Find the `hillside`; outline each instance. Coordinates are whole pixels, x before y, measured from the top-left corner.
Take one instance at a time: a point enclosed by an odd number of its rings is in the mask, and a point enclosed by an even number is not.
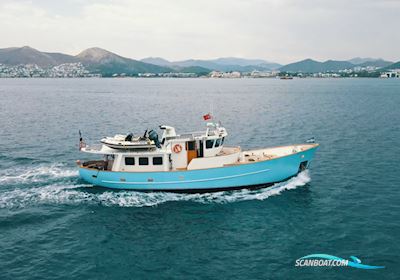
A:
[[[8,65],[31,64],[35,64],[43,68],[48,68],[65,63],[81,62],[87,69],[94,73],[98,73],[104,76],[110,76],[115,73],[119,74],[124,73],[128,75],[135,75],[139,73],[144,73],[148,72],[157,73],[161,73],[175,71],[172,69],[167,67],[163,67],[123,57],[100,48],[91,48],[86,50],[75,56],[68,55],[60,53],[54,53],[42,52],[27,46],[26,47],[16,48],[15,47],[11,48],[0,49],[0,63]]]
[[[376,60],[368,61],[358,64],[357,65],[357,66],[364,67],[370,66],[381,67],[385,67],[390,65],[394,63],[390,61],[386,61],[382,59],[378,59]]]
[[[400,69],[400,61],[397,62],[392,64],[391,64],[384,68],[384,69],[388,70],[395,69]]]
[[[340,61],[330,60],[323,62],[316,61],[311,59],[306,59],[301,61],[285,65],[278,70],[285,72],[295,72],[312,73],[338,71],[338,70],[347,69],[353,68],[355,65],[347,61]]]
[[[179,69],[183,67],[200,67],[211,70],[222,71],[231,71],[250,72],[254,70],[259,70],[264,71],[273,70],[283,66],[279,64],[259,59],[249,59],[230,57],[226,57],[208,60],[203,60],[191,59],[179,61],[169,61],[165,59],[158,57],[151,57],[140,60],[143,62],[150,63],[161,66],[165,66],[170,67],[175,69]]]
[[[128,75],[135,75],[139,73],[144,73],[148,72],[155,73],[162,73],[174,71],[170,68],[164,67],[156,65],[150,64],[135,60],[123,57],[111,52],[105,50],[100,48],[91,48],[86,50],[85,50],[76,56],[89,70],[96,73],[100,73],[104,76],[111,76],[115,73],[119,74],[124,73]]]
[[[190,66],[188,67],[182,67],[176,68],[175,67],[176,71],[184,73],[194,73],[200,75],[206,75],[210,73],[211,71],[210,69],[198,66]]]
[[[378,59],[367,57],[362,58],[360,57],[356,57],[348,60],[347,61],[355,65],[364,64],[362,63],[369,62],[377,60],[380,60]]]
[[[146,63],[152,64],[160,66],[172,66],[173,64],[173,63],[165,59],[158,57],[148,57],[143,59],[142,59],[139,61]]]
[[[26,64],[35,64],[41,67],[46,67],[53,66],[68,62],[76,62],[76,57],[59,53],[51,53],[41,52],[37,50],[27,46],[19,48],[10,48],[0,49],[0,63],[5,64],[11,65]]]
[[[78,62],[82,63],[84,67],[92,73],[107,76],[124,73],[129,76],[141,73],[165,73],[174,72],[193,73],[204,75],[214,70],[226,72],[234,71],[245,72],[278,70],[282,72],[301,72],[306,73],[335,72],[346,69],[351,69],[357,66],[362,67],[374,66],[384,69],[396,69],[400,68],[400,62],[395,63],[381,59],[367,58],[363,58],[357,57],[347,61],[329,60],[322,62],[311,59],[307,59],[282,66],[280,64],[259,59],[249,59],[233,57],[224,57],[206,60],[196,59],[191,59],[179,61],[169,61],[160,57],[151,57],[145,58],[140,61],[133,59],[124,57],[103,49],[95,47],[87,49],[75,56],[59,53],[43,52],[27,46],[23,47],[15,47],[0,49],[0,64],[10,65],[13,66],[23,64],[35,64],[45,69],[65,63],[74,63]]]
[[[221,64],[217,63],[212,60],[198,60],[190,59],[188,60],[179,61],[172,63],[175,65],[181,66],[182,67],[186,67],[197,66],[205,68],[212,70],[229,72],[230,71],[250,72],[254,70],[267,71],[272,69],[262,65],[249,65],[245,66],[239,65]]]

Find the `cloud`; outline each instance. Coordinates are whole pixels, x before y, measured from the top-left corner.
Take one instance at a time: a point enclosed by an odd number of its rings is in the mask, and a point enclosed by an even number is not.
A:
[[[400,43],[400,38],[392,33],[400,23],[400,8],[399,1],[391,0],[375,1],[371,0],[335,1],[299,0],[249,0],[245,1],[211,0],[196,1],[192,0],[156,0],[148,1],[126,0],[105,0],[101,1],[83,0],[56,1],[46,0],[17,1],[4,0],[0,3],[1,47],[29,45],[42,50],[65,52],[75,54],[88,47],[99,46],[129,57],[138,58],[149,56],[162,56],[169,59],[208,58],[223,56],[237,56],[259,58],[275,61],[286,62],[311,57],[318,59],[347,59],[355,56],[382,57],[394,60],[400,59],[396,48]]]

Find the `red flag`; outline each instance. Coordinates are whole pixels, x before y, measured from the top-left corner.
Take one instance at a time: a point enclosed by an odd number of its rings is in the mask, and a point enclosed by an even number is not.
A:
[[[208,120],[212,118],[211,114],[209,113],[205,115],[203,115],[203,119],[206,120]]]

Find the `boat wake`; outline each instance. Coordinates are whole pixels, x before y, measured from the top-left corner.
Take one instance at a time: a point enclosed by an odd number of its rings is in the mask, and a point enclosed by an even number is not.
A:
[[[78,171],[75,169],[68,168],[61,164],[52,164],[54,165],[46,166],[42,165],[40,166],[25,168],[11,168],[0,172],[0,184],[14,184],[35,183],[46,182],[50,180],[58,179],[62,178],[75,177],[78,175]]]
[[[57,164],[58,165],[33,167],[27,169],[13,170],[6,170],[6,172],[0,173],[0,185],[9,185],[6,189],[0,190],[0,208],[6,209],[17,208],[23,208],[38,205],[55,205],[59,204],[68,205],[94,205],[124,207],[142,207],[155,206],[169,202],[176,202],[183,201],[207,204],[214,203],[222,204],[242,201],[257,200],[264,200],[272,196],[278,195],[285,191],[306,185],[311,179],[307,170],[289,180],[264,189],[231,191],[197,194],[182,194],[162,192],[146,192],[101,190],[82,183],[79,178],[76,170]]]

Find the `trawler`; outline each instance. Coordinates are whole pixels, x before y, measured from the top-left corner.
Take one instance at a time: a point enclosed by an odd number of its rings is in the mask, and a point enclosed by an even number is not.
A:
[[[257,149],[242,151],[239,146],[228,147],[223,144],[228,135],[227,131],[220,123],[212,122],[206,123],[206,131],[177,134],[174,127],[163,125],[159,127],[162,132],[161,139],[155,130],[146,131],[143,136],[135,137],[131,134],[103,138],[100,145],[87,145],[80,137],[80,150],[83,152],[102,156],[102,160],[77,161],[80,177],[85,181],[93,185],[107,188],[142,191],[199,192],[208,192],[226,190],[234,190],[244,188],[257,188],[266,187],[278,182],[284,181],[296,175],[309,167],[315,152],[319,145],[312,140],[302,144]]]

